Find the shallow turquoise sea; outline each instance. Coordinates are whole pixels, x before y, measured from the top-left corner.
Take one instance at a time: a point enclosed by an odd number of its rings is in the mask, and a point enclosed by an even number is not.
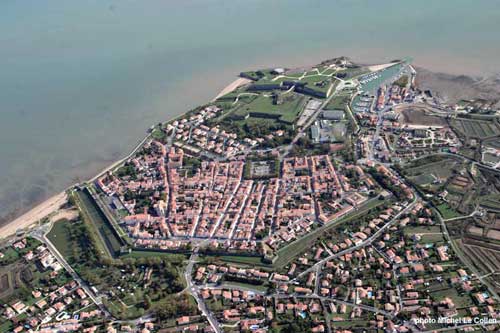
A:
[[[500,67],[500,7],[495,0],[430,0],[409,1],[391,0],[217,0],[119,0],[88,0],[84,1],[58,0],[2,0],[0,4],[0,220],[13,212],[20,212],[80,179],[85,179],[129,151],[152,124],[166,120],[210,99],[242,70],[263,67],[309,65],[331,57],[346,55],[363,62],[381,62],[412,55],[417,65],[448,72],[474,74],[498,72]]]

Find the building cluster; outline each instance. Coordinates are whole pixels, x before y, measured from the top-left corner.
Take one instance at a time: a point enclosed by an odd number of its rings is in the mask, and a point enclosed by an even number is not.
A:
[[[195,283],[201,284],[206,283],[211,284],[220,282],[223,277],[225,280],[234,279],[244,279],[244,280],[263,283],[270,279],[270,273],[268,272],[253,268],[244,268],[233,266],[209,264],[210,265],[200,265],[196,270],[193,277]]]
[[[281,177],[276,184],[276,190],[270,201],[276,204],[269,206],[267,217],[272,218],[272,233],[266,242],[269,247],[275,249],[286,243],[290,242],[309,232],[320,224],[326,224],[345,215],[366,201],[368,192],[375,187],[374,181],[360,168],[356,168],[359,172],[356,177],[348,178],[344,173],[350,166],[339,168],[334,166],[331,159],[326,155],[288,158],[283,159]]]
[[[104,328],[104,332],[100,326],[94,326],[90,327],[83,330],[84,333],[94,333],[98,332],[115,333],[123,333],[127,332],[134,333],[150,333],[158,331],[158,325],[151,321],[147,321],[142,324],[133,324],[133,325],[125,323],[118,324],[108,323]],[[196,325],[185,327],[187,326],[181,326],[181,328],[186,329],[193,328],[192,332],[198,332],[198,327],[195,328]],[[161,332],[172,332],[169,330],[161,330]],[[208,331],[202,331],[205,332],[214,332],[210,330]],[[188,329],[184,331],[190,332]]]
[[[176,142],[176,145],[188,151],[192,154],[199,154],[204,151],[229,158],[245,151],[257,145],[258,141],[253,139],[245,138],[238,138],[237,134],[227,132],[218,126],[209,127],[203,124],[207,120],[217,116],[221,109],[213,105],[204,108],[190,116],[172,122],[166,125],[166,134],[173,137]]]
[[[435,149],[456,147],[457,149],[461,145],[460,141],[454,132],[449,127],[432,127],[434,126],[416,128],[411,126],[405,126],[401,132],[396,143],[396,149],[404,149],[408,150],[421,149]]]
[[[373,138],[374,131],[369,131],[358,136],[357,140],[357,144],[360,157],[365,158],[369,157],[371,154],[380,161],[389,162],[404,159],[410,159],[434,152],[456,152],[462,145],[459,139],[456,135],[449,127],[435,126],[407,125],[398,121],[397,113],[393,113],[384,115],[384,120],[381,125],[380,129],[383,134],[376,139]],[[377,124],[377,117],[373,115],[367,115],[362,117],[365,122],[369,122],[373,128]],[[375,144],[371,144],[375,139]]]
[[[12,331],[16,333],[25,332],[56,332],[77,331],[82,327],[82,323],[102,315],[101,311],[95,307],[93,301],[77,281],[71,279],[56,258],[50,252],[45,245],[40,245],[32,250],[27,250],[19,260],[23,260],[26,266],[25,270],[13,274],[14,279],[23,279],[31,282],[23,284],[25,289],[26,296],[17,296],[6,304],[3,304],[1,315],[4,320],[10,321],[13,327]],[[18,251],[26,250],[28,240],[25,238],[14,243],[12,247]],[[35,273],[45,276],[41,282],[36,282]],[[2,285],[8,289],[9,284],[19,284],[13,280]],[[36,272],[30,271],[34,267]],[[79,314],[73,317],[73,313]],[[17,286],[12,285],[11,289]]]
[[[167,149],[164,144],[154,141],[128,162],[128,174],[106,174],[97,180],[97,185],[111,200],[113,208],[123,207],[129,212],[122,220],[122,225],[138,247],[176,249],[185,247],[192,238],[217,240],[221,245],[211,244],[218,248],[232,248],[244,251],[255,251],[259,240],[266,239],[269,246],[276,248],[279,244],[290,241],[305,233],[318,223],[327,223],[348,213],[366,201],[369,192],[375,188],[375,183],[360,167],[352,166],[336,168],[328,155],[287,158],[282,161],[280,177],[261,180],[248,179],[244,176],[245,160],[238,160],[225,162],[213,161],[202,161],[196,169],[185,165],[190,158],[183,149],[173,148]],[[355,169],[353,177],[349,178],[343,173]]]
[[[249,291],[241,291],[236,289],[218,288],[201,289],[201,296],[218,319],[221,324],[235,325],[241,331],[266,332],[269,325],[273,320],[278,320],[287,315],[291,315],[296,318],[301,318],[312,317],[312,332],[326,332],[326,326],[323,311],[323,307],[318,300],[301,300],[289,298],[279,299],[275,299]]]
[[[387,107],[393,106],[403,102],[410,102],[413,100],[412,95],[409,90],[405,87],[401,87],[397,85],[393,85],[388,88],[384,86],[378,89],[376,98],[375,109],[379,111],[383,110]]]
[[[490,318],[500,318],[500,311],[497,303],[489,293],[484,291],[481,283],[464,268],[455,267],[453,250],[440,240],[425,240],[426,233],[417,233],[405,232],[405,228],[438,228],[429,209],[418,202],[411,211],[399,217],[397,223],[392,225],[369,245],[327,261],[317,277],[314,270],[300,279],[300,293],[312,294],[316,292],[319,296],[345,300],[359,306],[370,306],[381,309],[389,315],[397,315],[402,312],[408,313],[420,330],[431,329],[422,323],[422,319],[441,317],[451,318],[460,315],[471,318],[483,314]],[[294,269],[294,263],[289,269]]]
[[[432,330],[425,324],[425,318],[452,318],[458,316],[473,318],[481,315],[490,318],[500,318],[500,309],[497,302],[483,287],[480,281],[466,269],[455,263],[453,250],[440,240],[426,237],[437,233],[429,231],[439,227],[434,220],[430,209],[418,201],[411,209],[395,218],[403,207],[395,205],[381,211],[378,216],[370,220],[369,225],[357,232],[349,231],[352,236],[334,244],[323,241],[312,249],[313,255],[308,263],[306,256],[300,257],[286,268],[287,272],[270,272],[254,269],[212,264],[198,266],[193,275],[200,288],[200,294],[221,323],[251,324],[256,331],[274,319],[279,321],[280,316],[287,315],[311,319],[315,332],[326,331],[327,321],[344,322],[364,319],[368,327],[394,332],[408,332],[413,329]],[[273,293],[258,292],[251,285],[263,285],[272,286]],[[232,281],[247,284],[248,290],[226,285]],[[403,323],[399,316],[405,312],[410,320]],[[381,233],[375,234],[378,225],[387,227]],[[318,269],[303,270],[322,261]],[[423,233],[405,231],[411,228],[419,228]],[[484,326],[492,331],[499,327],[492,324]],[[372,235],[377,235],[370,242],[362,243]]]
[[[312,332],[327,332],[328,322],[331,322],[332,332],[345,333],[353,332],[348,329],[341,329],[349,322],[363,321],[365,329],[373,329],[390,328],[390,332],[410,332],[410,324],[396,324],[391,320],[392,316],[382,310],[378,314],[349,302],[335,299],[321,298],[315,298],[298,295],[289,295],[269,296],[247,291],[223,287],[225,288],[206,288],[201,290],[201,295],[211,311],[215,314],[219,323],[227,325],[234,325],[241,330],[251,330],[255,332],[267,332],[266,328],[273,322],[279,322],[283,320],[307,320]]]

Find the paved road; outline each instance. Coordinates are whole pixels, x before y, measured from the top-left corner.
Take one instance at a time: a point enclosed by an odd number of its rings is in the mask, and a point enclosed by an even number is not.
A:
[[[199,287],[193,285],[192,280],[192,274],[194,263],[196,262],[198,255],[198,249],[196,248],[190,258],[185,272],[185,277],[187,284],[187,290],[195,299],[198,305],[198,308],[207,319],[209,323],[215,332],[219,333],[223,332],[219,323],[215,317],[212,312],[209,311],[203,299],[199,294]]]
[[[232,284],[230,283],[224,282],[220,284],[213,283],[213,284],[209,283],[207,284],[197,285],[194,287],[198,290],[205,289],[222,289],[235,290],[246,291],[251,292],[257,295],[263,296],[267,296],[267,292],[260,290],[255,289],[249,286],[245,286]]]
[[[301,298],[310,299],[319,299],[321,300],[333,302],[338,304],[342,304],[353,307],[356,307],[370,312],[382,314],[387,317],[392,319],[394,316],[393,314],[382,309],[374,307],[361,304],[358,304],[341,300],[335,298],[319,296],[315,295],[306,295],[290,294],[289,297]]]
[[[246,291],[250,291],[256,294],[272,298],[283,299],[293,298],[314,299],[333,302],[339,304],[344,304],[353,307],[357,307],[370,312],[379,313],[384,315],[391,319],[394,318],[394,315],[382,309],[361,304],[357,304],[350,302],[331,297],[327,297],[315,295],[314,294],[308,295],[293,293],[288,294],[278,293],[268,294],[264,292],[247,287],[238,286],[234,285],[228,285],[205,284],[196,287],[202,289],[224,289]]]

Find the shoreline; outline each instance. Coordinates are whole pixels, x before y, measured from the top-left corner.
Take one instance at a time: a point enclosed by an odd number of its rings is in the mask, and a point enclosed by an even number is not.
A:
[[[6,239],[17,233],[18,229],[25,231],[31,227],[42,219],[59,210],[63,204],[67,202],[67,196],[66,192],[80,183],[74,183],[62,191],[52,196],[11,221],[6,223],[0,227],[0,240]],[[136,153],[150,137],[152,133],[148,133],[127,155],[111,164],[100,171],[94,176],[84,181],[85,183],[94,181],[105,173],[116,168],[126,160]]]
[[[248,83],[252,82],[252,80],[245,78],[239,77],[234,81],[221,90],[212,100],[212,102],[221,97],[233,91],[239,87]]]
[[[66,191],[74,187],[77,183],[71,185],[61,192],[54,195],[17,217],[1,226],[0,227],[0,240],[4,240],[14,235],[19,231],[25,231],[30,228],[44,218],[57,211],[63,204],[67,202],[67,196]],[[114,169],[137,152],[151,136],[151,132],[147,134],[127,155],[106,167],[95,175],[84,182],[92,182],[94,181],[105,173]],[[245,78],[238,78],[221,90],[212,101],[213,101],[220,97],[233,91],[239,87],[252,81]],[[187,111],[167,121],[167,123],[185,115],[188,111]]]
[[[49,198],[20,216],[0,227],[0,239],[4,239],[16,234],[18,230],[21,230],[29,228],[44,218],[58,210],[59,210],[62,205],[67,202],[66,190]]]

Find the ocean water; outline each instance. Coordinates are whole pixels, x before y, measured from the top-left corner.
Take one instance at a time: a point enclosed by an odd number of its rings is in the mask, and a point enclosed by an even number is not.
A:
[[[87,178],[127,153],[144,135],[148,126],[168,119],[210,99],[242,70],[262,67],[311,65],[327,58],[346,55],[358,61],[376,63],[412,55],[416,64],[435,70],[468,74],[496,73],[500,71],[500,7],[496,1],[434,0],[404,1],[394,0],[161,0],[88,0],[84,1],[58,0],[2,0],[0,4],[0,221],[6,221],[75,182]]]

